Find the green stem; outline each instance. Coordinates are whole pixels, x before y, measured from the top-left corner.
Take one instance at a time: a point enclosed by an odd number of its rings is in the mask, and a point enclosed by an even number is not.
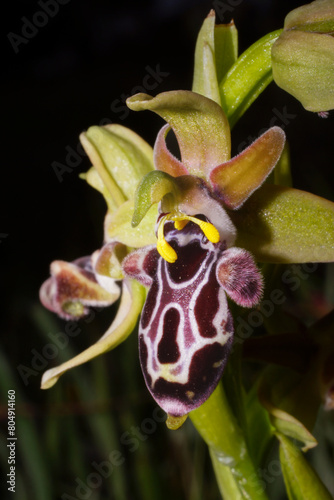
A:
[[[237,483],[233,475],[231,468],[223,464],[219,461],[215,452],[210,447],[210,454],[214,471],[215,473],[218,485],[222,498],[237,500],[243,500],[243,498]]]
[[[224,391],[222,383],[220,383],[214,392],[204,404],[190,414],[191,420],[205,441],[209,446],[218,483],[223,497],[227,499],[230,498],[253,500],[267,500],[261,481],[257,474],[249,455],[243,435],[230,408],[226,397]]]

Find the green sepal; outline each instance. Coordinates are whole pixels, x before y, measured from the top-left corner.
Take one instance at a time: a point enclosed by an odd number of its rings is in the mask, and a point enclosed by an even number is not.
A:
[[[137,188],[135,195],[135,200],[133,216],[131,225],[134,229],[141,222],[152,205],[161,201],[163,197],[169,194],[173,198],[175,198],[175,204],[179,194],[179,187],[176,178],[164,172],[156,170],[151,172],[144,176]]]
[[[238,32],[233,20],[228,24],[216,25],[214,31],[215,46],[216,68],[218,83],[220,83],[234,63],[236,62],[238,55]]]
[[[154,97],[144,94],[137,94],[127,99],[127,104],[133,111],[152,110],[170,124],[176,136],[180,150],[182,162],[190,174],[206,178],[211,169],[230,159],[231,147],[230,131],[228,121],[222,109],[216,102],[201,95],[190,91],[179,90],[161,93]]]
[[[282,30],[278,30],[266,35],[256,42],[243,53],[239,57],[220,83],[220,91],[222,106],[228,118],[231,129],[239,119],[272,80],[271,49],[274,43],[282,32]]]
[[[80,135],[81,142],[95,169],[109,193],[107,200],[108,206],[111,207],[113,202],[114,208],[118,207],[125,201],[132,198],[139,181],[147,173],[153,169],[153,150],[141,137],[129,129],[120,125],[113,124],[102,127],[96,126],[91,127],[85,132]],[[95,179],[91,179],[90,184],[97,188],[103,194],[99,183]]]
[[[332,496],[322,482],[317,473],[307,461],[302,453],[291,441],[291,440],[280,433],[276,433],[279,443],[279,454],[285,485],[289,500],[331,500]]]
[[[334,109],[334,40],[333,36],[294,29],[285,31],[282,34],[274,44],[272,50],[272,65],[273,77],[277,85],[300,101],[306,110],[315,112],[319,112]]]
[[[217,77],[215,54],[215,42],[214,37],[215,15],[214,11],[212,10],[205,20],[199,32],[195,50],[195,58],[194,73],[192,91],[200,94],[215,101],[220,105],[221,104]]]
[[[334,203],[310,193],[287,187],[265,184],[255,191],[239,210],[228,212],[238,231],[236,245],[245,248],[254,254],[256,260],[260,262],[283,263],[328,262],[334,261]]]
[[[192,91],[200,94],[213,100],[221,106],[221,101],[219,89],[219,83],[227,72],[237,59],[238,41],[237,31],[233,21],[229,24],[223,25],[215,25],[215,13],[212,9],[204,22],[198,35],[195,52],[195,56],[194,73]]]

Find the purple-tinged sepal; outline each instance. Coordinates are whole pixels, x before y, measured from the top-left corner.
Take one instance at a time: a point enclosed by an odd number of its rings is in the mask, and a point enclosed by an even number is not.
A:
[[[91,257],[83,257],[71,263],[63,261],[55,261],[50,265],[51,277],[44,282],[40,290],[40,300],[44,306],[64,319],[77,319],[89,314],[89,307],[105,307],[110,305],[118,299],[120,294],[120,288],[114,280],[110,278],[106,279],[105,288],[98,283],[94,271]]]

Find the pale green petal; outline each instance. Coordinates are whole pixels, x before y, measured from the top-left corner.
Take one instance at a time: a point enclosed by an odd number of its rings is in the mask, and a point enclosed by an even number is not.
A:
[[[157,136],[154,146],[154,160],[155,168],[168,174],[174,177],[178,177],[182,175],[186,175],[189,174],[183,163],[174,156],[169,150],[166,144],[166,134],[170,131],[170,127],[168,124],[162,127]]]
[[[285,135],[282,129],[278,127],[272,127],[255,141],[247,148],[229,161],[214,168],[210,174],[210,179],[216,192],[220,192],[220,195],[227,206],[233,209],[239,208],[246,200],[265,180],[277,163],[283,150],[285,139]]]
[[[135,328],[138,317],[140,314],[144,303],[146,292],[143,286],[132,280],[123,280],[123,288],[120,306],[116,316],[113,322],[105,334],[93,345],[81,353],[70,360],[54,368],[47,370],[43,375],[41,385],[41,389],[47,389],[53,386],[58,380],[60,376],[70,369],[80,365],[114,348],[126,339]]]
[[[141,181],[137,189],[135,197],[135,202],[132,222],[132,226],[135,227],[141,222],[152,205],[161,201],[163,197],[169,194],[173,199],[173,205],[176,205],[181,193],[179,189],[179,178],[175,178],[168,174],[159,170],[156,170],[146,175]]]

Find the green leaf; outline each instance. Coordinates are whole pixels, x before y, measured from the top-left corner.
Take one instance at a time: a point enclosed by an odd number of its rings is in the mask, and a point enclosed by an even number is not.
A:
[[[228,213],[238,230],[237,245],[245,248],[253,253],[258,262],[285,263],[324,262],[334,262],[334,203],[310,193],[286,187],[264,184],[252,195],[238,211]]]
[[[250,454],[256,466],[260,467],[263,459],[268,450],[269,444],[273,437],[273,429],[266,409],[260,404],[257,393],[257,384],[254,384],[248,393],[245,400],[247,423],[247,443]]]
[[[286,437],[280,433],[276,433],[280,443],[279,449],[279,453],[284,480],[289,500],[331,500],[332,496],[320,479],[316,472],[307,461],[299,449]]]
[[[180,149],[183,164],[191,174],[203,177],[214,167],[230,159],[231,146],[230,131],[228,122],[224,112],[217,103],[199,94],[188,91],[179,90],[161,93],[154,97],[144,94],[138,94],[127,99],[127,105],[134,111],[151,110],[155,112],[170,124],[176,136]]]
[[[272,46],[283,30],[278,30],[264,36],[245,51],[237,60],[220,83],[220,90],[222,106],[229,120],[231,129],[239,119],[254,101],[272,80],[271,59],[271,50]]]

